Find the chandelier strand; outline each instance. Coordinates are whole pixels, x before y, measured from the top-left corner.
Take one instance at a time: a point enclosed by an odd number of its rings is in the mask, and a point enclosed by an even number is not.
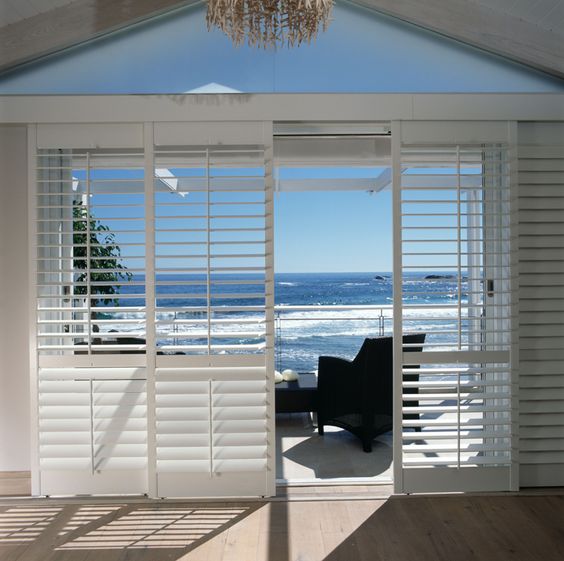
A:
[[[235,45],[241,45],[246,42],[249,46],[267,48],[281,45],[298,46],[302,43],[309,43],[316,38],[320,31],[326,31],[330,21],[334,0],[208,0],[207,13],[207,20],[208,30],[217,27],[230,37]]]

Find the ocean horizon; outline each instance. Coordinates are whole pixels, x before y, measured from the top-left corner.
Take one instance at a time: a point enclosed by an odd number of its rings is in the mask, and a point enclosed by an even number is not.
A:
[[[390,271],[345,273],[275,273],[274,280],[276,315],[275,331],[276,339],[276,369],[291,368],[298,371],[316,371],[319,356],[326,355],[353,359],[365,338],[392,334],[393,277]],[[424,305],[428,309],[429,321],[419,320],[407,326],[410,331],[428,331],[437,328],[437,316],[448,312],[439,306],[455,303],[458,293],[458,280],[452,271],[435,271],[418,271],[405,275],[403,281],[404,302],[414,305]],[[205,306],[205,285],[158,285],[159,281],[205,280],[205,275],[162,274],[157,276],[157,304],[163,317],[168,307],[177,309],[184,306]],[[237,306],[261,304],[261,299],[237,298],[219,298],[213,306]],[[120,294],[128,294],[127,305],[143,305],[143,300],[135,301],[134,294],[143,292],[145,287],[123,283]],[[291,310],[297,306],[368,306],[378,309],[336,310]],[[257,286],[234,283],[223,288],[228,292],[255,293]],[[255,279],[260,280],[260,276],[249,274],[227,274],[220,277],[231,281]],[[190,326],[180,325],[174,340],[181,345],[183,330],[190,330]],[[467,284],[465,275],[461,285],[463,301],[466,297]],[[455,328],[454,317],[452,326],[442,318],[440,325],[443,329]],[[182,299],[182,290],[191,293],[189,298]],[[237,316],[244,320],[246,311]],[[132,280],[143,280],[140,275]]]

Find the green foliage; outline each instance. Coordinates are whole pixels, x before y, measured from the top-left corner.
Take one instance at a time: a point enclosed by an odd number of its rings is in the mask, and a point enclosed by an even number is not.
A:
[[[75,280],[79,283],[91,282],[90,293],[94,295],[108,295],[108,298],[92,299],[92,307],[101,302],[105,305],[119,305],[119,298],[110,297],[119,293],[121,283],[130,281],[132,276],[121,262],[121,250],[109,228],[96,219],[83,204],[75,202],[73,209],[73,264],[75,271],[85,271],[78,274]],[[87,295],[87,285],[75,284],[73,292],[77,295]],[[87,240],[89,235],[90,247],[90,275],[88,275],[88,257]],[[100,286],[94,283],[105,283]]]

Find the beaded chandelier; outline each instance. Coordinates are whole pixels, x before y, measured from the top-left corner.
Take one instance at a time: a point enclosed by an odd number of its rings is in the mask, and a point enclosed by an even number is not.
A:
[[[217,27],[230,37],[235,45],[241,45],[246,42],[249,46],[256,46],[264,48],[286,45],[291,46],[298,46],[304,42],[310,43],[317,35],[320,30],[326,31],[330,18],[334,0],[208,0],[207,15],[208,28]]]

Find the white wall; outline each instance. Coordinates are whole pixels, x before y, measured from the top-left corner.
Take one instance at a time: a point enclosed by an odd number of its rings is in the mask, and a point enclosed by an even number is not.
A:
[[[21,471],[30,469],[29,375],[29,357],[27,249],[27,132],[25,127],[0,126],[0,337],[0,471]]]

